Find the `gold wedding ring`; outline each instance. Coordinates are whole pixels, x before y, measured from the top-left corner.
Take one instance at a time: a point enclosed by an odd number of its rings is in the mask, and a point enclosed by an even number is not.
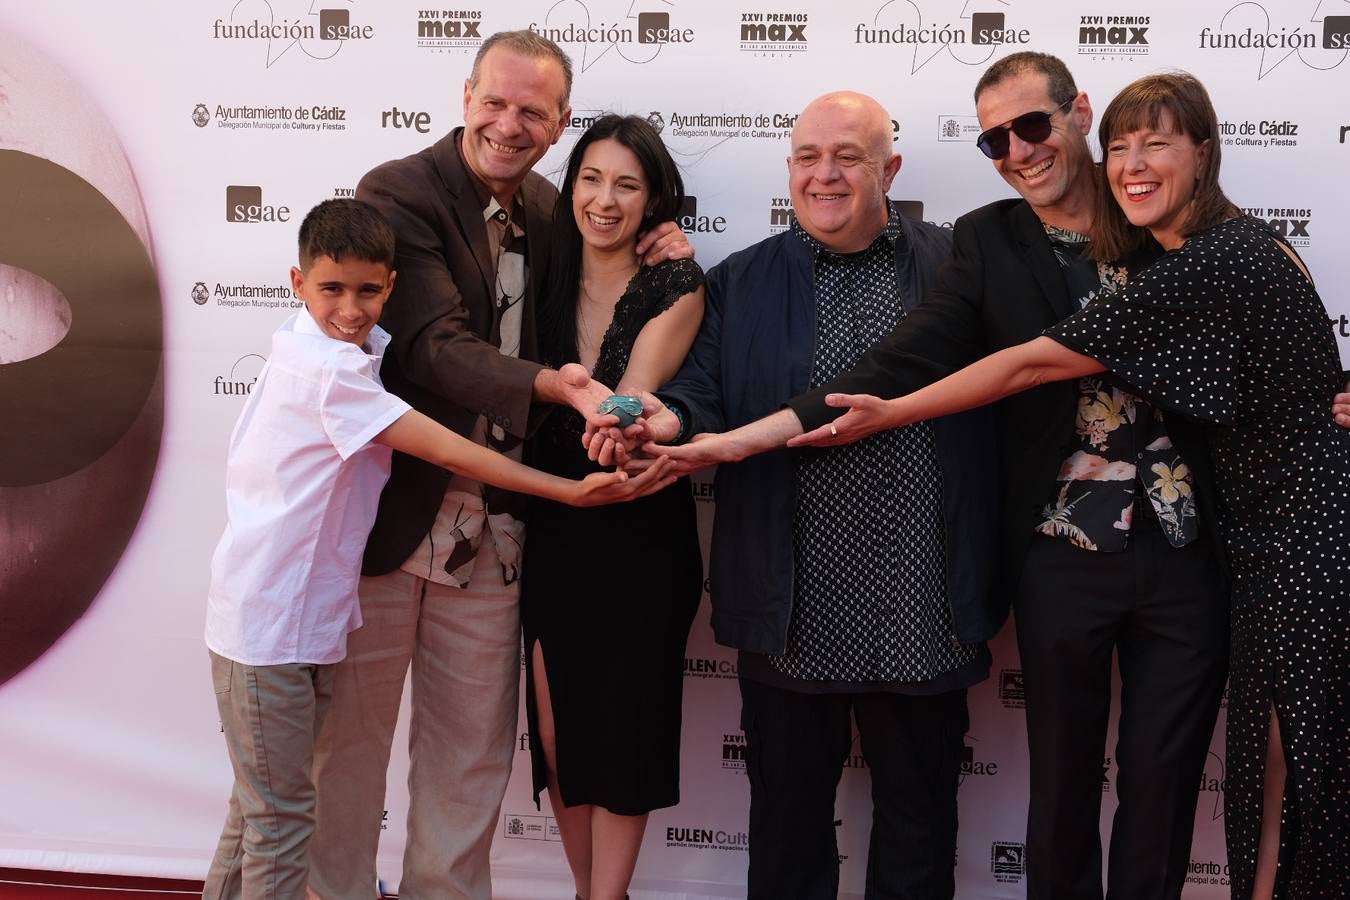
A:
[[[838,431],[835,425],[831,424],[830,428],[830,432],[832,436],[838,436]]]

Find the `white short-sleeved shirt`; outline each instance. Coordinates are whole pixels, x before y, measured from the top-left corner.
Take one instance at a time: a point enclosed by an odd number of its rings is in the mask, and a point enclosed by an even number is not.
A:
[[[365,542],[375,519],[379,495],[389,475],[391,450],[370,440],[410,409],[408,404],[383,389],[378,373],[381,356],[391,337],[376,325],[367,340],[371,352],[325,335],[306,310],[291,317],[273,336],[272,351],[230,437],[226,477],[227,526],[213,556],[206,622],[206,643],[215,653],[244,664],[333,663],[345,657],[347,634],[362,624],[356,590]]]

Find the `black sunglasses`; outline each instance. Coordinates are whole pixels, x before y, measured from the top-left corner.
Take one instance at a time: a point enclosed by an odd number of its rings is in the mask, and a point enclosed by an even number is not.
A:
[[[989,159],[996,160],[1005,158],[1009,152],[1009,132],[1015,133],[1022,141],[1029,143],[1039,143],[1045,141],[1052,132],[1051,119],[1054,114],[1064,110],[1072,104],[1075,98],[1070,98],[1050,112],[1032,111],[1013,118],[1007,125],[996,126],[981,133],[975,143]]]

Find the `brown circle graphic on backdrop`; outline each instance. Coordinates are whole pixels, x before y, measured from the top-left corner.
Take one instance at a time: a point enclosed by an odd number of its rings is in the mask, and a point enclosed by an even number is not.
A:
[[[0,366],[0,418],[24,438],[0,442],[0,486],[30,485],[51,481],[78,471],[106,453],[123,436],[144,405],[159,368],[162,348],[161,304],[154,268],[139,237],[107,198],[85,180],[53,162],[17,150],[0,150],[0,195],[6,196],[7,214],[0,219],[0,262],[34,273],[57,288],[71,307],[71,327],[55,348],[32,358]]]
[[[116,565],[138,523],[157,462],[163,418],[163,388],[160,370],[163,345],[162,308],[154,265],[141,238],[107,198],[84,179],[52,161],[16,150],[0,150],[0,190],[6,198],[6,216],[0,219],[0,263],[36,275],[57,289],[70,308],[70,328],[56,346],[32,357],[0,366],[0,416],[8,435],[0,444],[0,685],[22,671],[56,642],[87,609]]]

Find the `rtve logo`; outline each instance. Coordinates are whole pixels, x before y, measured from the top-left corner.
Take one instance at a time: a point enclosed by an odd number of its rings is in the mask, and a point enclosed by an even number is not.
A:
[[[396,106],[381,112],[381,128],[412,129],[424,135],[430,131],[430,114],[424,111],[402,111]]]

